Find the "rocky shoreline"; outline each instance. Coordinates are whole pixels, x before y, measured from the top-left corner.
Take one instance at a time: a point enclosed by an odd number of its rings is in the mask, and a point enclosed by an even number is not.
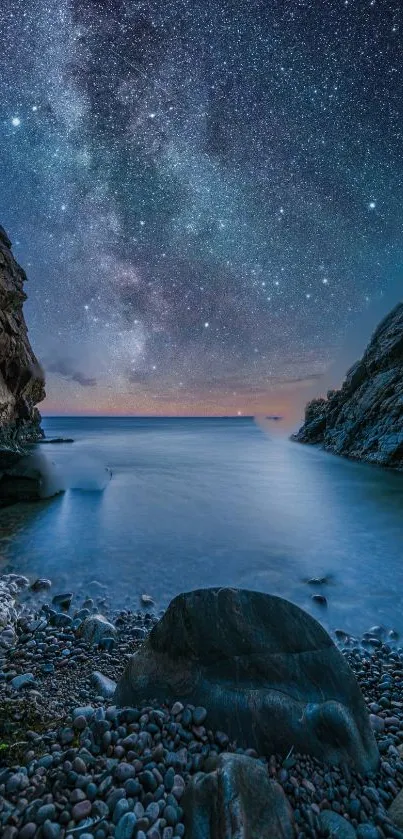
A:
[[[347,373],[341,389],[328,391],[327,398],[316,398],[306,405],[304,425],[291,437],[294,441],[308,444],[319,445],[328,451],[348,458],[398,470],[403,470],[403,303],[399,303],[378,326],[361,360],[357,361]]]
[[[23,305],[27,297],[24,287],[28,277],[13,256],[11,242],[4,228],[0,224],[0,508],[22,500],[38,500],[41,496],[42,474],[36,460],[29,457],[31,446],[43,440],[44,433],[41,427],[41,417],[37,406],[45,397],[44,374],[30,344],[27,327],[23,312]]]
[[[271,835],[307,837],[334,836],[364,839],[403,839],[403,679],[403,650],[395,632],[389,638],[384,627],[374,627],[361,638],[351,638],[338,629],[334,639],[356,676],[366,702],[381,758],[378,773],[367,778],[345,767],[329,766],[310,756],[293,753],[261,756],[252,749],[239,749],[224,732],[210,728],[208,708],[183,705],[177,702],[126,709],[115,708],[111,694],[133,651],[141,645],[158,619],[147,605],[137,611],[106,611],[105,596],[77,598],[69,593],[53,594],[49,581],[32,581],[13,575],[1,578],[0,685],[0,818],[3,839],[65,839],[115,836],[119,839],[178,839],[189,834],[186,828],[186,790],[199,773],[213,770],[222,754],[243,755],[258,769],[261,765],[283,792],[294,814],[289,824],[285,815]]]

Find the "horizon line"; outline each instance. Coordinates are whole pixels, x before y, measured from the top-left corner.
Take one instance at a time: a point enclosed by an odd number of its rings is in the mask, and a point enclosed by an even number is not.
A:
[[[54,418],[78,418],[82,419],[109,418],[117,419],[122,418],[164,419],[222,419],[226,418],[245,419],[252,419],[258,416],[265,416],[258,414],[203,414],[199,415],[191,414],[187,415],[183,414],[169,414],[165,415],[161,414],[58,414],[42,414],[41,419]]]

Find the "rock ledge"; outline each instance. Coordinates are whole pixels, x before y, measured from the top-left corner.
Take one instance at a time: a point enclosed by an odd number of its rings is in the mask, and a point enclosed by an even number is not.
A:
[[[324,449],[350,458],[397,469],[403,469],[403,303],[399,303],[377,328],[362,358],[351,367],[340,390],[328,391],[327,398],[313,399],[306,407],[304,424],[292,439],[298,442],[321,445]]]

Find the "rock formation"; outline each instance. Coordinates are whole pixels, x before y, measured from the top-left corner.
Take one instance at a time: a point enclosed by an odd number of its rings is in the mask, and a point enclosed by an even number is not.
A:
[[[22,307],[26,297],[23,287],[26,279],[25,273],[15,260],[11,251],[11,243],[4,230],[0,226],[0,444],[11,442],[22,444],[26,442],[33,442],[44,436],[40,426],[41,417],[36,406],[45,396],[43,373],[29,343]]]
[[[400,303],[378,326],[362,358],[348,372],[341,389],[328,392],[327,399],[315,399],[306,406],[304,426],[291,438],[301,443],[319,444],[329,451],[355,459],[398,469],[403,469],[403,303]]]
[[[249,839],[291,839],[295,836],[292,810],[280,785],[269,778],[267,770],[259,761],[241,754],[221,754],[213,772],[196,774],[189,782],[182,804],[184,810],[187,830],[192,839],[235,839],[240,836]]]
[[[37,441],[44,436],[40,426],[41,417],[36,406],[45,396],[43,373],[30,345],[22,309],[26,296],[23,288],[26,277],[25,273],[15,260],[11,251],[11,244],[4,229],[0,226],[0,507],[17,500],[38,498],[40,478],[38,470],[26,458],[20,459],[25,445]]]
[[[279,753],[285,757],[291,748],[334,764],[350,764],[363,773],[375,771],[378,763],[378,752],[361,692],[351,669],[326,632],[313,618],[296,606],[282,598],[245,590],[212,588],[185,593],[175,598],[138,651],[129,661],[117,687],[114,701],[119,705],[135,706],[145,700],[180,701],[207,708],[211,727],[223,730],[242,747],[254,747],[259,754]]]

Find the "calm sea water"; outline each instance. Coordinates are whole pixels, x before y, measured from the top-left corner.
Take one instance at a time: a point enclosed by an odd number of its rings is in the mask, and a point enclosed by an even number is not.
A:
[[[32,505],[18,505],[0,512],[0,569],[53,579],[54,591],[71,590],[107,596],[118,607],[138,607],[141,593],[151,594],[159,610],[179,591],[214,585],[234,585],[282,595],[304,607],[328,626],[359,632],[378,622],[403,631],[403,475],[340,459],[313,448],[298,445],[258,427],[252,419],[168,419],[50,418],[43,421],[47,436],[73,436],[73,445],[44,446],[41,450],[70,488],[62,496]],[[314,590],[328,597],[327,611],[311,601],[313,589],[305,580],[313,576],[329,576],[328,583]],[[111,480],[104,469],[107,465],[112,471]]]

